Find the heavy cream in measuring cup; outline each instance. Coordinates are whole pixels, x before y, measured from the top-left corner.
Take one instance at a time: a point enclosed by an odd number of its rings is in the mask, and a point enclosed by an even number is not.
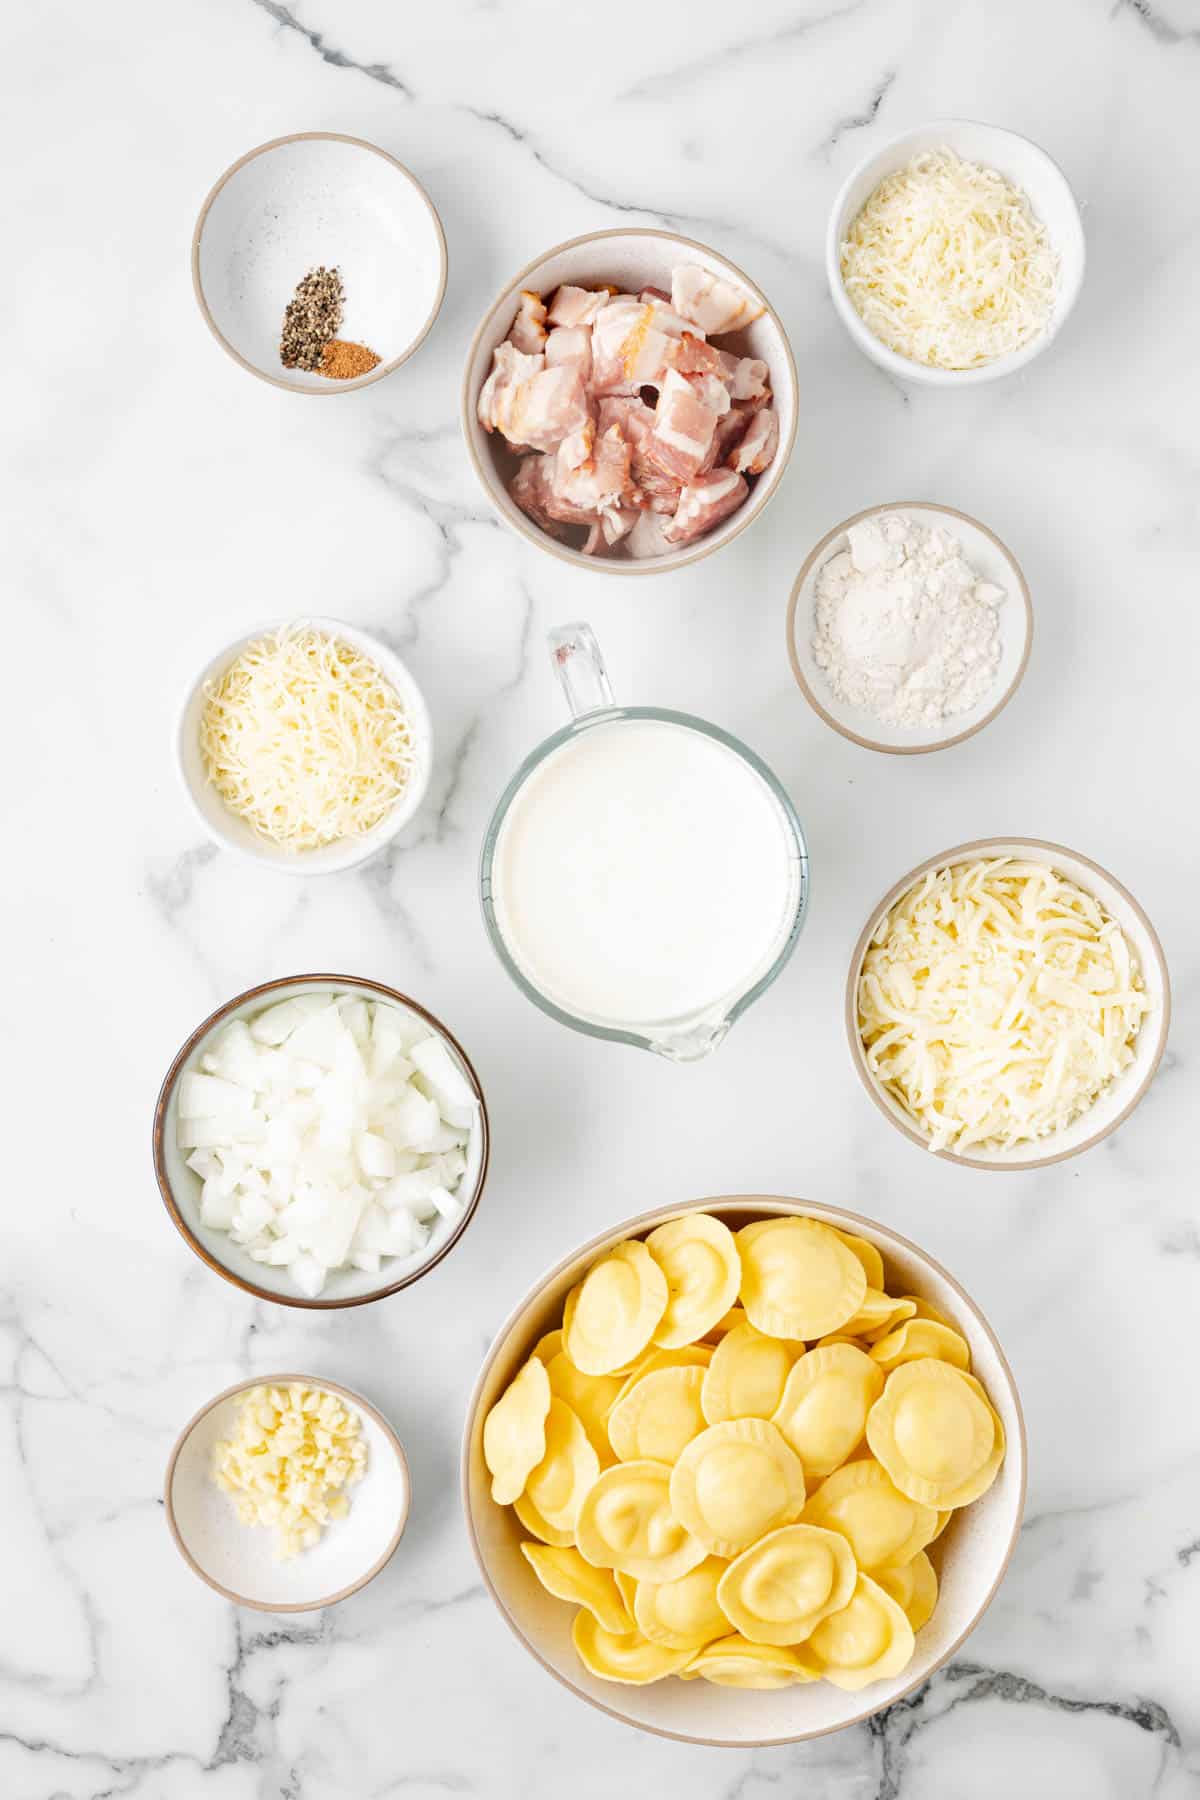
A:
[[[509,954],[527,981],[563,1011],[600,1026],[644,1028],[714,1012],[746,993],[778,957],[795,919],[799,875],[794,840],[780,803],[757,771],[737,753],[705,733],[665,720],[626,719],[597,724],[570,738],[535,767],[508,807],[496,842],[491,883],[495,920]]]

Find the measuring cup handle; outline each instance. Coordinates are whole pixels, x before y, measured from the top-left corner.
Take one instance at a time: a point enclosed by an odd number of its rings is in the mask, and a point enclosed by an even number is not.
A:
[[[613,707],[615,703],[601,651],[591,627],[585,622],[575,622],[550,630],[548,641],[552,663],[573,717],[577,718],[595,711]]]

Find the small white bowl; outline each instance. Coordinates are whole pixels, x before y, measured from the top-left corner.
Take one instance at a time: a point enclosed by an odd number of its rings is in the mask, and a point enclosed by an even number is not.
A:
[[[400,1543],[410,1508],[410,1480],[406,1456],[397,1434],[378,1410],[359,1394],[315,1375],[290,1373],[257,1376],[226,1389],[205,1404],[185,1426],[173,1448],[166,1471],[164,1497],[166,1519],[175,1544],[192,1571],[209,1586],[238,1606],[275,1613],[292,1613],[330,1607],[361,1589],[385,1567]],[[214,1444],[233,1430],[239,1398],[252,1387],[294,1384],[320,1388],[338,1395],[359,1413],[368,1456],[366,1472],[349,1493],[348,1515],[328,1526],[317,1545],[286,1561],[273,1560],[274,1531],[240,1523],[231,1499],[210,1478]]]
[[[234,997],[201,1023],[176,1054],[160,1087],[152,1125],[152,1152],[157,1183],[170,1218],[193,1252],[210,1268],[243,1291],[263,1301],[319,1312],[360,1305],[391,1296],[423,1277],[449,1254],[474,1216],[486,1179],[490,1155],[490,1121],[480,1081],[465,1051],[442,1021],[404,993],[370,980],[332,974],[314,974],[266,982]],[[322,1295],[313,1300],[299,1293],[287,1269],[257,1262],[226,1232],[204,1225],[200,1212],[202,1184],[178,1143],[178,1088],[181,1075],[199,1064],[214,1033],[235,1019],[250,1019],[274,1003],[313,992],[356,993],[368,1000],[382,999],[400,1007],[438,1036],[478,1101],[479,1121],[466,1149],[467,1166],[458,1191],[465,1205],[459,1218],[450,1222],[438,1216],[427,1244],[411,1257],[384,1258],[378,1274],[349,1268],[332,1272]]]
[[[323,617],[305,617],[264,623],[225,647],[209,660],[186,694],[177,718],[174,743],[176,765],[186,793],[202,826],[216,844],[288,875],[301,876],[336,873],[359,865],[378,852],[415,816],[426,794],[433,766],[433,732],[425,699],[406,665],[379,639],[342,621]],[[206,775],[200,748],[199,731],[208,682],[216,682],[251,643],[292,626],[307,627],[346,641],[375,663],[395,689],[410,720],[414,744],[414,764],[407,785],[390,813],[368,832],[311,850],[293,851],[261,835],[227,807]]]
[[[1026,1438],[1015,1379],[992,1329],[972,1299],[943,1267],[912,1242],[874,1221],[832,1206],[776,1196],[738,1195],[693,1202],[637,1216],[594,1238],[542,1276],[499,1328],[468,1406],[461,1467],[463,1499],[471,1545],[487,1585],[509,1627],[539,1665],[587,1703],[646,1732],[690,1743],[749,1748],[798,1742],[864,1722],[917,1688],[955,1653],[989,1607],[1011,1558],[1020,1528],[1026,1488]],[[483,1420],[543,1334],[560,1325],[566,1295],[596,1258],[627,1236],[643,1236],[661,1222],[697,1210],[713,1211],[735,1230],[756,1219],[781,1216],[811,1217],[859,1235],[880,1249],[891,1292],[926,1297],[951,1319],[969,1344],[973,1364],[1004,1424],[1008,1451],[995,1483],[977,1502],[961,1510],[932,1550],[941,1583],[937,1608],[917,1637],[915,1657],[901,1675],[851,1694],[822,1681],[775,1691],[740,1690],[669,1678],[647,1686],[626,1686],[596,1679],[583,1668],[573,1650],[571,1609],[542,1589],[519,1550],[524,1533],[511,1510],[493,1503],[482,1447]]]
[[[894,754],[921,754],[963,742],[989,724],[1007,706],[1023,676],[1032,648],[1033,620],[1031,596],[1021,567],[1011,552],[987,527],[956,509],[923,502],[903,501],[864,509],[830,529],[809,554],[792,587],[787,616],[788,653],[796,681],[812,707],[825,722],[842,735],[867,749]],[[835,696],[815,659],[812,642],[818,575],[830,558],[846,547],[848,529],[866,519],[892,513],[921,514],[923,524],[940,526],[960,542],[966,559],[981,577],[1005,589],[1005,598],[998,609],[1001,638],[1001,657],[993,686],[976,707],[930,726],[892,726]]]
[[[539,548],[574,566],[609,574],[636,576],[677,570],[707,556],[735,538],[759,515],[779,486],[794,444],[797,422],[797,377],[795,363],[782,321],[754,282],[735,265],[709,247],[673,233],[640,227],[592,232],[560,244],[520,270],[488,309],[474,336],[467,357],[461,397],[462,426],[470,458],[487,496],[502,519]],[[637,294],[644,286],[668,286],[673,266],[691,262],[747,290],[765,310],[747,329],[719,339],[720,345],[766,361],[780,428],[779,446],[770,467],[756,479],[745,504],[704,537],[661,556],[645,558],[588,556],[544,533],[511,499],[507,486],[518,463],[499,433],[488,434],[478,420],[477,401],[492,363],[492,351],[508,335],[523,289],[549,296],[562,283],[592,288],[610,284]]]
[[[1148,917],[1134,896],[1100,865],[1061,845],[1033,838],[995,838],[964,843],[926,860],[899,880],[872,910],[851,955],[845,995],[845,1023],[853,1064],[866,1090],[883,1114],[912,1143],[930,1154],[928,1137],[869,1067],[857,1024],[857,991],[862,962],[874,933],[885,914],[928,870],[974,860],[1009,856],[1048,865],[1094,897],[1122,930],[1134,951],[1152,1010],[1144,1017],[1135,1041],[1133,1061],[1077,1120],[1056,1135],[1008,1149],[989,1150],[975,1145],[970,1155],[943,1150],[932,1153],[965,1168],[1008,1171],[1046,1167],[1094,1147],[1124,1122],[1142,1099],[1161,1061],[1169,1031],[1171,1007],[1170,979],[1162,946]]]
[[[413,174],[386,152],[362,140],[336,133],[308,132],[275,139],[248,152],[220,177],[203,204],[192,239],[193,286],[202,314],[219,342],[242,367],[272,384],[296,393],[332,394],[365,387],[391,373],[414,353],[434,323],[445,291],[447,272],[446,242],[437,212]],[[382,360],[367,375],[338,381],[281,364],[279,350],[283,314],[299,282],[314,267],[339,268],[346,292],[342,338],[367,345]]]
[[[1032,140],[1005,128],[963,119],[945,119],[914,127],[886,141],[862,159],[844,182],[832,206],[826,236],[826,272],[835,310],[855,344],[877,365],[902,381],[940,387],[959,387],[993,381],[1024,367],[1045,349],[1061,329],[1075,303],[1083,281],[1087,253],[1079,207],[1066,176],[1056,162]],[[1044,332],[1022,349],[979,368],[959,371],[932,367],[897,354],[879,340],[862,319],[846,291],[841,274],[841,247],[850,225],[879,183],[920,153],[946,147],[963,159],[995,169],[1024,191],[1060,259],[1060,283],[1052,316]]]

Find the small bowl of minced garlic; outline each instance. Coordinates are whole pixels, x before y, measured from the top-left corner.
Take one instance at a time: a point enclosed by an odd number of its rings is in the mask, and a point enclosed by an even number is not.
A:
[[[891,754],[920,754],[960,744],[995,719],[1012,697],[1024,673],[1032,647],[1033,619],[1029,588],[1016,557],[987,526],[956,509],[926,502],[904,501],[866,509],[832,527],[809,553],[793,585],[787,613],[788,654],[797,683],[818,716],[844,737],[865,748]]]
[[[336,619],[313,617],[267,623],[224,647],[208,661],[183,698],[175,728],[175,758],[184,789],[203,827],[217,844],[290,875],[337,873],[368,860],[410,822],[424,799],[433,765],[433,740],[428,708],[414,677],[398,656],[376,637]]]
[[[339,1384],[306,1374],[278,1374],[241,1381],[208,1401],[185,1426],[172,1450],[165,1477],[164,1502],[167,1524],[184,1561],[203,1582],[239,1606],[281,1614],[330,1606],[363,1588],[391,1559],[405,1530],[410,1502],[409,1470],[403,1447],[391,1425],[369,1401]]]

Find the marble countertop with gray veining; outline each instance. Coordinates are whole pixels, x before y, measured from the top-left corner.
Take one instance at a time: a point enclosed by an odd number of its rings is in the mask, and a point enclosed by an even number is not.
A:
[[[412,9],[372,0],[134,0],[100,9],[47,0],[10,16],[0,77],[7,262],[4,397],[5,839],[4,1112],[16,1147],[0,1167],[0,1791],[7,1800],[431,1800],[444,1794],[534,1800],[644,1792],[706,1800],[1177,1800],[1200,1793],[1200,1422],[1195,1397],[1200,1217],[1192,1144],[1197,1039],[1196,802],[1200,14],[1190,0],[880,0],[579,6],[468,0]],[[1029,1511],[1013,1565],[988,1615],[948,1668],[884,1717],[819,1742],[750,1754],[685,1747],[627,1731],[548,1681],[510,1635],[477,1579],[458,1506],[456,1472],[462,1410],[491,1332],[538,1272],[589,1234],[652,1204],[748,1189],[847,1203],[911,1234],[961,1277],[995,1325],[1021,1383],[1030,1437]],[[565,1032],[528,1005],[492,959],[477,912],[475,858],[492,803],[519,758],[561,720],[543,634],[575,616],[595,625],[620,698],[696,711],[746,738],[781,774],[810,833],[814,904],[792,964],[711,1060],[687,1069]],[[562,566],[490,514],[459,441],[458,378],[473,325],[512,271],[561,238],[621,222],[664,224],[714,244],[755,275],[785,318],[801,373],[800,436],[779,498],[731,549],[677,575],[628,584]],[[246,985],[318,967],[374,975],[419,996],[461,1035],[490,1095],[496,1159],[478,1219],[436,1274],[386,1304],[320,1317],[255,1303],[209,1273],[168,1225],[149,1166],[149,1113],[167,1061],[201,1016]],[[870,905],[904,869],[953,842],[1004,831],[1065,841],[1114,869],[1155,919],[1172,966],[1178,1015],[1164,1069],[1136,1116],[1092,1154],[1030,1174],[975,1176],[924,1157],[890,1129],[859,1089],[842,1041],[841,992],[849,949]],[[1090,264],[1082,300],[1057,346],[1018,380],[952,395],[896,386],[850,346],[825,293],[821,243],[833,191],[869,145],[913,122],[955,113],[1022,129],[1060,159],[1084,205]],[[286,881],[209,847],[175,787],[168,742],[177,697],[214,644],[292,609],[353,619],[400,649],[431,700],[441,748],[429,804],[388,855],[339,878]],[[440,320],[415,361],[378,385],[317,407],[251,379],[212,342],[189,290],[188,238],[206,188],[243,151],[277,134],[316,127],[371,138],[414,169],[444,218],[452,277]],[[895,497],[946,501],[990,523],[1024,562],[1038,619],[1033,660],[1017,700],[989,730],[943,756],[881,758],[832,735],[797,694],[784,653],[784,604],[798,562],[837,518]],[[202,1400],[244,1374],[300,1365],[363,1389],[393,1418],[412,1459],[415,1507],[400,1554],[372,1586],[334,1611],[288,1621],[237,1612],[194,1579],[170,1544],[159,1495],[172,1437]]]

